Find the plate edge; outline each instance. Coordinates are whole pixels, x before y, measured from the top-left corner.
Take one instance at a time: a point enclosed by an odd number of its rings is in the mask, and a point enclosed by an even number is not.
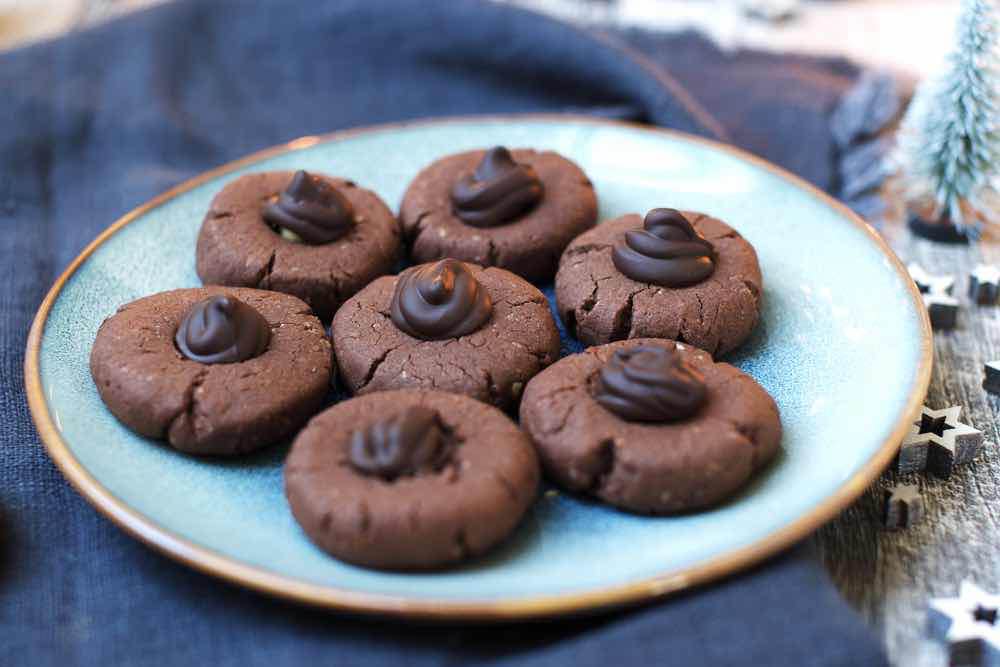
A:
[[[893,458],[912,418],[921,408],[930,380],[933,355],[931,326],[920,297],[901,261],[883,239],[854,212],[808,182],[759,157],[738,148],[675,130],[572,114],[527,113],[475,115],[423,119],[361,127],[304,137],[259,151],[207,171],[180,184],[119,218],[87,245],[54,282],[39,307],[28,334],[24,364],[25,386],[29,409],[46,451],[73,487],[101,513],[132,536],[156,550],[199,571],[260,592],[321,607],[368,614],[380,614],[428,620],[502,621],[592,612],[644,602],[728,576],[760,562],[808,536],[855,500],[881,473]],[[883,253],[908,287],[921,323],[920,359],[912,380],[911,393],[891,432],[874,456],[837,490],[803,516],[751,544],[694,565],[635,582],[589,591],[512,599],[456,602],[448,599],[415,599],[346,590],[302,581],[239,562],[172,533],[132,509],[101,485],[74,457],[55,426],[42,391],[39,357],[41,342],[49,312],[66,282],[98,247],[127,224],[177,196],[215,178],[270,157],[357,135],[417,126],[489,122],[521,122],[525,121],[568,122],[631,129],[704,145],[750,163],[781,178],[836,211],[860,228]]]

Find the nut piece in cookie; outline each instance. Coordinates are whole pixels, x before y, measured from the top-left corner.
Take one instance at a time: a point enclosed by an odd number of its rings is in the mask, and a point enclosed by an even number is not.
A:
[[[289,437],[322,406],[333,370],[331,347],[320,322],[302,301],[290,295],[245,288],[208,287],[165,291],[127,304],[102,323],[91,350],[90,371],[102,400],[119,421],[142,436],[165,440],[173,447],[189,454],[232,455],[248,452]]]
[[[196,254],[196,270],[204,283],[267,289],[292,294],[307,302],[321,319],[327,321],[344,301],[374,279],[393,271],[401,253],[401,230],[391,211],[376,194],[344,179],[298,170],[247,174],[228,183],[213,199],[199,232]]]
[[[683,344],[657,339],[638,339],[589,348],[582,353],[565,357],[535,377],[527,386],[520,410],[521,424],[534,441],[548,477],[571,491],[592,495],[616,507],[643,514],[666,514],[707,508],[732,497],[778,454],[782,430],[779,414],[773,399],[751,378],[729,364],[714,362],[706,352]]]
[[[635,213],[605,222],[576,238],[564,251],[555,281],[557,308],[569,332],[586,345],[597,345],[624,339],[651,337],[682,341],[716,354],[724,354],[745,342],[761,317],[762,278],[755,250],[746,240],[724,222],[701,213],[662,208],[651,210],[644,219]]]
[[[438,262],[412,267],[398,275],[378,279],[345,303],[332,322],[331,333],[343,383],[354,394],[409,388],[435,389],[466,395],[507,410],[515,410],[526,382],[558,358],[560,345],[558,332],[545,297],[535,286],[510,272],[496,268],[484,268],[447,258]]]
[[[476,150],[443,157],[423,169],[408,186],[400,208],[400,217],[412,259],[416,262],[426,262],[449,257],[485,266],[501,267],[532,281],[549,280],[555,273],[560,255],[571,239],[595,225],[597,213],[597,201],[592,184],[580,168],[570,160],[554,152],[496,146],[487,150]]]
[[[455,564],[493,549],[513,532],[537,496],[540,473],[537,457],[529,439],[512,420],[493,407],[463,396],[433,391],[407,390],[371,394],[342,402],[317,415],[295,439],[285,465],[285,491],[293,514],[305,532],[316,545],[341,560],[367,567],[405,570],[437,568]]]

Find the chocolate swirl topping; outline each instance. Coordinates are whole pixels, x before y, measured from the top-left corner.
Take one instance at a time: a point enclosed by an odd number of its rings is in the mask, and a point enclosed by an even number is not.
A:
[[[324,180],[299,169],[294,175],[290,183],[274,202],[266,204],[261,212],[264,220],[274,226],[291,231],[304,242],[310,244],[322,244],[334,241],[346,235],[355,223],[353,207],[347,198]]]
[[[409,408],[399,415],[377,422],[368,428],[354,431],[351,437],[349,459],[351,466],[362,474],[380,477],[388,482],[400,476],[414,475],[419,472],[440,469],[446,462],[451,452],[437,411],[421,406],[415,406]]]
[[[618,350],[601,370],[594,397],[599,404],[628,421],[661,422],[681,420],[694,414],[706,400],[707,392],[702,375],[685,361],[675,350],[654,346],[640,346],[626,350]]]
[[[455,338],[478,330],[490,319],[492,312],[492,302],[489,294],[476,279],[464,263],[453,259],[444,259],[432,264],[416,267],[401,274],[397,281],[391,304],[391,319],[398,328],[411,336],[428,340]]]
[[[532,166],[516,163],[506,147],[498,146],[487,151],[474,173],[463,177],[454,183],[450,194],[454,212],[464,223],[477,227],[492,227],[512,221],[536,205],[543,198],[544,186]]]
[[[715,269],[716,257],[713,245],[696,231],[688,220],[678,210],[667,208],[657,208],[650,211],[645,217],[643,230],[626,232],[624,244],[614,247],[612,258],[615,266],[621,273],[636,281],[670,287],[682,287],[699,283],[711,275]]]
[[[218,295],[203,300],[192,306],[180,325],[175,335],[175,343],[183,355],[190,360],[206,364],[236,363],[258,356],[266,349],[270,340],[270,326],[263,316],[254,308],[232,296]]]

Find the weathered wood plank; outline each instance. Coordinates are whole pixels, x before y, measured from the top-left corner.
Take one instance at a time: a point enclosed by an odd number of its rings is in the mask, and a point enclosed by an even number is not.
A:
[[[969,274],[977,262],[1000,262],[1000,247],[993,235],[972,246],[949,246],[912,238],[897,215],[883,232],[902,259],[917,261],[932,273],[956,273],[955,293],[962,303],[958,329],[935,333],[935,368],[926,404],[934,409],[954,404],[963,405],[963,420],[984,432],[986,443],[978,459],[943,481],[922,473],[899,476],[890,470],[855,504],[815,536],[814,541],[832,577],[844,596],[882,633],[893,663],[910,667],[935,667],[947,663],[944,648],[926,636],[927,603],[930,598],[955,595],[962,578],[972,578],[987,590],[1000,590],[1000,451],[996,417],[1000,408],[1000,398],[982,390],[983,362],[1000,358],[1000,306],[976,306],[967,297]],[[919,482],[926,503],[924,522],[907,530],[893,532],[880,529],[879,516],[882,489],[899,482]]]

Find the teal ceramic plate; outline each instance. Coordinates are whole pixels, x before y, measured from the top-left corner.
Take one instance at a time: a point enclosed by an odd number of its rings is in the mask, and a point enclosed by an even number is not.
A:
[[[516,116],[443,120],[372,128],[301,139],[215,170],[181,186],[119,220],[86,249],[57,282],[41,306],[30,337],[26,360],[27,389],[33,416],[51,456],[82,494],[115,522],[146,543],[198,569],[259,590],[323,606],[361,611],[438,618],[490,619],[561,614],[638,601],[726,575],[762,559],[810,533],[853,500],[888,463],[926,391],[931,366],[930,327],[914,287],[897,258],[865,224],[840,205],[794,177],[758,159],[727,147],[673,132],[568,116]],[[196,234],[209,201],[225,182],[249,171],[304,168],[349,177],[373,189],[394,206],[418,169],[444,154],[495,144],[553,149],[580,163],[596,184],[602,219],[662,206],[702,210],[728,221],[757,247],[765,281],[765,307],[759,332],[731,360],[757,379],[777,400],[786,430],[780,459],[734,500],[709,512],[666,518],[632,516],[558,492],[543,496],[510,542],[497,553],[460,569],[432,574],[386,574],[345,565],[321,553],[300,532],[283,497],[281,467],[286,447],[275,447],[255,457],[228,462],[198,461],[136,436],[117,423],[100,401],[88,371],[89,349],[100,322],[123,303],[165,289],[200,285],[193,266]]]

